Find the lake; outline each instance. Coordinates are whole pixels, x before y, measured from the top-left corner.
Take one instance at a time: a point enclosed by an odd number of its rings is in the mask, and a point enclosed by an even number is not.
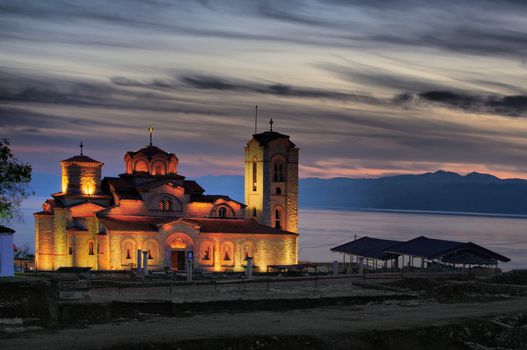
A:
[[[527,218],[461,215],[450,215],[427,213],[385,212],[369,211],[301,209],[299,220],[299,256],[300,260],[323,261],[331,261],[337,259],[341,261],[343,255],[330,252],[330,248],[354,239],[356,234],[358,239],[363,236],[400,240],[408,240],[422,235],[432,238],[463,241],[471,241],[511,258],[511,262],[499,265],[504,270],[527,268]],[[17,245],[27,243],[34,246],[34,220],[31,213],[41,210],[40,205],[44,202],[43,198],[33,197],[25,202],[22,211],[25,222],[11,225],[17,232],[14,237]]]
[[[527,218],[438,214],[428,213],[387,212],[367,211],[334,210],[304,209],[300,211],[299,234],[299,260],[322,261],[342,260],[342,255],[330,252],[331,248],[354,239],[355,235],[359,238],[365,236],[387,239],[402,240],[408,240],[423,235],[432,238],[461,241],[470,241],[485,247],[510,258],[511,262],[498,265],[504,270],[527,268]]]

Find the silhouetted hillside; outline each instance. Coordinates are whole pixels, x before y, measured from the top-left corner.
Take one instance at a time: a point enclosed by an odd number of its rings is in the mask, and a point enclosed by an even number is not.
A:
[[[328,207],[378,209],[473,212],[512,214],[527,214],[527,181],[518,179],[503,180],[487,174],[471,173],[465,176],[451,172],[438,171],[417,175],[405,175],[372,179],[358,179],[342,178],[326,179],[310,178],[302,180],[300,186],[300,205],[306,207]]]

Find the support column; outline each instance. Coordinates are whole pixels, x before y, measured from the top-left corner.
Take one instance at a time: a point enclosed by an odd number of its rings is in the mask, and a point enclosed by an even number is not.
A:
[[[143,271],[142,271],[144,275],[147,275],[148,273],[148,252],[146,251],[144,251],[142,252],[143,256],[143,262],[142,260],[143,266]]]
[[[253,261],[253,257],[247,257],[246,275],[247,280],[248,279],[252,279]]]
[[[142,273],[142,252],[139,248],[137,251],[137,273],[140,274]]]

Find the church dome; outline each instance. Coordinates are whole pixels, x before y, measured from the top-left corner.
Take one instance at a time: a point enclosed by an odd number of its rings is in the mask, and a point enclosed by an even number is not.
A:
[[[127,152],[124,158],[126,170],[126,174],[147,174],[160,176],[161,175],[173,175],[177,174],[178,159],[175,154],[167,152],[156,146],[150,145],[133,152]]]

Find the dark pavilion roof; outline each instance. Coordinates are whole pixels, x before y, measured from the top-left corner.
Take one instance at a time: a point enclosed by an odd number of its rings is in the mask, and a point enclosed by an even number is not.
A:
[[[387,252],[400,255],[406,255],[426,258],[427,259],[435,259],[439,258],[444,260],[448,260],[448,257],[458,260],[464,254],[468,256],[470,251],[470,255],[475,254],[480,257],[491,260],[497,260],[505,262],[511,261],[510,259],[471,242],[459,242],[428,238],[424,236],[421,236],[411,240],[388,248]]]
[[[170,153],[163,150],[156,146],[150,145],[145,147],[144,147],[136,151],[130,151],[126,153],[132,156],[134,156],[140,154],[144,154],[147,158],[151,158],[156,155],[160,154],[166,157],[176,156],[172,153]]]
[[[291,146],[295,147],[294,143],[290,141],[290,136],[273,131],[267,131],[262,133],[256,134],[253,135],[253,138],[257,140],[261,145],[266,145],[270,142],[279,139],[287,139],[289,142]]]
[[[399,241],[373,238],[367,237],[362,237],[362,238],[346,243],[336,247],[332,248],[331,251],[344,253],[359,256],[381,260],[386,260],[394,258],[393,254],[387,254],[386,251],[389,248],[403,242]]]
[[[8,233],[12,234],[15,233],[15,230],[12,229],[4,226],[0,225],[0,233]]]
[[[263,225],[252,219],[208,218],[186,218],[182,221],[193,223],[200,226],[200,232],[205,233],[237,233],[266,234],[282,234],[297,235],[296,233]]]
[[[405,255],[424,258],[429,260],[434,259],[440,259],[443,263],[470,264],[496,264],[497,261],[508,262],[510,259],[471,242],[461,242],[433,239],[421,236],[406,242],[380,239],[365,237],[339,246],[331,249],[331,251],[344,253],[382,260],[386,260],[395,258],[401,255]]]
[[[390,247],[388,250],[393,253],[400,254],[423,257],[431,259],[441,256],[442,254],[456,249],[465,243],[460,242],[428,238],[424,236],[421,236],[406,242],[403,242],[397,245]]]
[[[90,163],[103,164],[103,163],[93,159],[93,158],[90,157],[85,155],[77,155],[66,159],[61,161],[61,162],[78,163]]]

